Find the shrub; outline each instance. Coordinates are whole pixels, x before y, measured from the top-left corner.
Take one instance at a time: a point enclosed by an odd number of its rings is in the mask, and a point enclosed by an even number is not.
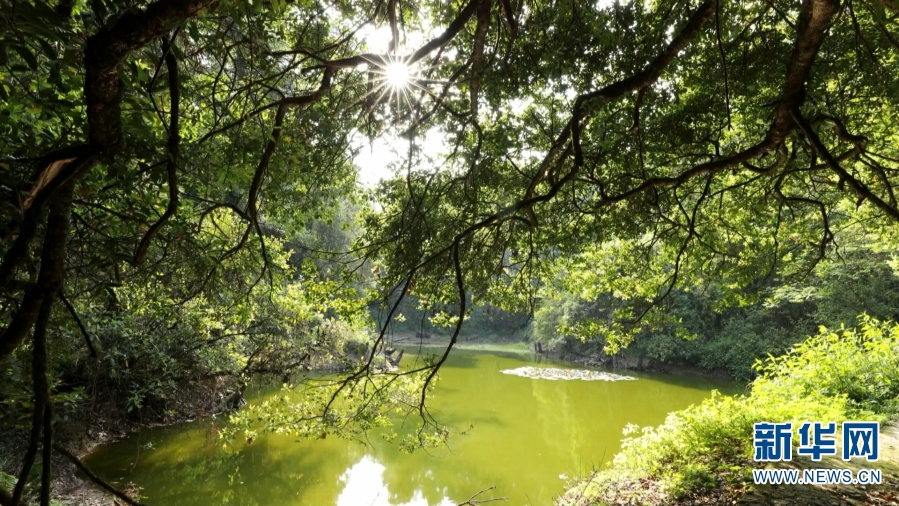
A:
[[[641,429],[632,425],[626,428],[621,451],[613,460],[611,467],[592,479],[575,487],[561,499],[560,504],[571,504],[574,497],[596,500],[615,493],[616,487],[648,479],[659,482],[663,491],[675,497],[686,495],[701,489],[741,481],[751,460],[753,424],[760,421],[801,423],[814,420],[841,422],[848,419],[872,419],[884,421],[897,413],[899,393],[899,325],[862,316],[858,328],[832,332],[822,327],[818,335],[808,339],[780,357],[771,357],[754,365],[760,376],[751,384],[751,394],[743,396],[723,396],[716,393],[700,404],[669,414],[663,425]]]

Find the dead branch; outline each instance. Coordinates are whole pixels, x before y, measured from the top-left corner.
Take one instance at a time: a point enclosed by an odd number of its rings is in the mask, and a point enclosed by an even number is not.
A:
[[[478,492],[471,496],[469,499],[462,503],[460,503],[456,506],[476,506],[480,504],[497,501],[508,501],[508,498],[504,497],[493,498],[485,499],[476,499],[481,495],[496,488],[496,486],[494,485]]]

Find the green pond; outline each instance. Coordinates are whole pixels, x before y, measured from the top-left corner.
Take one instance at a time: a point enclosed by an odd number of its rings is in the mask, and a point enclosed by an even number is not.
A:
[[[429,400],[432,411],[440,421],[461,430],[474,426],[467,435],[452,436],[449,448],[404,454],[375,434],[368,443],[330,438],[308,442],[285,436],[264,437],[235,451],[224,451],[214,429],[225,422],[220,418],[146,430],[100,448],[86,458],[86,463],[102,478],[122,484],[130,481],[141,487],[146,504],[172,506],[218,504],[250,505],[395,506],[448,506],[463,502],[480,490],[496,486],[482,497],[508,497],[510,505],[547,505],[573,480],[610,460],[619,449],[623,429],[627,424],[658,425],[668,413],[702,401],[715,389],[731,393],[743,388],[733,383],[698,378],[614,371],[639,378],[635,381],[598,381],[534,379],[500,373],[504,370],[530,365],[571,368],[575,366],[526,354],[456,350],[441,369],[441,381]],[[407,353],[404,364],[416,359]]]

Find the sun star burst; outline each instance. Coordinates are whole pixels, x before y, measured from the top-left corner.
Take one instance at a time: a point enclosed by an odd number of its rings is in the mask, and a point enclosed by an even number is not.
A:
[[[405,88],[409,86],[411,79],[411,73],[409,68],[404,62],[392,62],[387,65],[384,70],[386,80],[389,85],[394,88],[397,89]]]

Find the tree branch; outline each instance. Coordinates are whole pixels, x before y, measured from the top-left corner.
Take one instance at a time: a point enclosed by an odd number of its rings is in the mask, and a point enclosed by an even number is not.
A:
[[[41,259],[41,267],[37,282],[31,285],[17,311],[10,323],[0,336],[0,362],[7,358],[19,345],[39,316],[40,309],[45,298],[53,300],[63,283],[67,241],[68,237],[74,184],[70,181],[53,202],[49,212]]]
[[[101,487],[129,505],[134,506],[146,506],[141,503],[132,499],[123,493],[113,487],[96,475],[73,454],[58,444],[53,444],[53,449],[66,458],[82,472],[92,481]]]
[[[90,353],[93,358],[97,358],[97,354],[92,342],[92,340],[85,326],[72,305],[65,296],[61,289],[57,294],[77,324],[88,348]]]
[[[89,130],[89,143],[106,155],[115,153],[125,145],[122,132],[121,102],[124,86],[119,76],[120,66],[130,53],[169,33],[172,22],[191,18],[204,8],[212,4],[216,0],[158,0],[143,10],[134,9],[126,11],[112,27],[106,27],[88,39],[85,51],[85,93]]]
[[[169,201],[166,209],[163,214],[146,232],[139,243],[135,252],[131,263],[136,266],[142,263],[145,259],[148,247],[153,238],[161,228],[165,226],[169,219],[177,213],[179,202],[178,179],[178,163],[180,144],[180,128],[179,124],[180,110],[180,90],[177,60],[172,50],[174,43],[174,37],[170,40],[166,38],[162,38],[162,48],[167,69],[170,95],[170,114],[167,149],[168,151],[167,172],[169,191]]]
[[[877,195],[868,189],[865,184],[857,179],[844,169],[837,160],[823,144],[817,134],[798,110],[793,112],[793,117],[797,125],[803,133],[817,155],[822,158],[825,162],[835,173],[839,175],[841,181],[845,181],[859,198],[859,203],[866,199],[870,201],[887,215],[896,220],[899,220],[899,210],[891,206],[884,201]]]

